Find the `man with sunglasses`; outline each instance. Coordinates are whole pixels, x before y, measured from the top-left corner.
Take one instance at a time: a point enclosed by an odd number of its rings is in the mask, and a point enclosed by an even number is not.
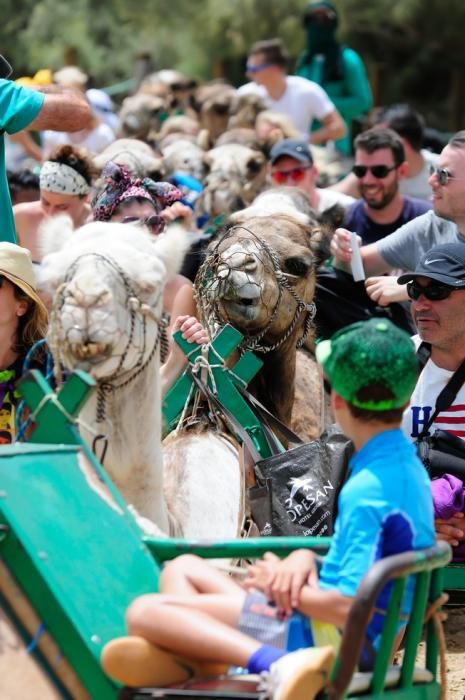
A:
[[[407,299],[406,288],[398,286],[394,277],[376,276],[395,269],[413,270],[423,255],[436,245],[448,243],[465,243],[465,129],[453,135],[439,156],[436,166],[432,166],[429,184],[432,190],[432,201],[433,209],[411,221],[389,235],[371,244],[361,246],[360,251],[365,273],[368,278],[365,283],[368,294],[378,304],[386,305]],[[347,270],[352,257],[350,232],[344,228],[337,229],[331,243],[331,252],[336,266]]]
[[[306,194],[312,207],[320,213],[337,204],[347,207],[355,201],[352,197],[328,188],[320,188],[316,187],[318,171],[314,163],[310,147],[306,141],[295,139],[283,139],[275,144],[270,152],[271,177],[274,185],[284,185],[296,187]]]
[[[429,210],[432,206],[429,202],[402,195],[399,188],[400,182],[406,177],[407,167],[404,148],[401,139],[392,129],[375,127],[364,132],[355,139],[355,162],[352,171],[358,181],[361,198],[348,209],[343,223],[346,228],[359,234],[364,244],[375,242],[396,230],[404,224]]]
[[[413,272],[409,272],[399,277],[398,282],[406,291],[411,302],[411,312],[418,331],[417,345],[422,341],[430,351],[429,358],[424,366],[412,395],[410,403],[404,414],[402,426],[404,433],[413,441],[417,439],[430,420],[439,394],[465,359],[465,245],[455,242],[434,247],[423,256]],[[438,414],[428,429],[430,436],[437,429],[444,430],[460,438],[465,439],[465,385],[462,385],[450,406]],[[448,541],[455,547],[465,540],[465,521],[462,507],[450,518],[439,518],[436,522],[436,530],[440,538]],[[433,486],[436,515],[440,515],[439,504],[443,500],[444,488],[453,486],[450,479],[447,483]],[[460,493],[460,503],[464,502]],[[441,486],[440,492],[436,487]]]
[[[280,39],[271,39],[257,42],[251,47],[247,61],[246,72],[252,81],[238,88],[238,95],[255,94],[263,99],[268,109],[286,114],[301,133],[301,137],[317,145],[341,138],[346,134],[346,128],[340,115],[326,93],[318,84],[301,77],[287,75],[289,56]],[[314,120],[318,120],[322,125],[310,134]]]

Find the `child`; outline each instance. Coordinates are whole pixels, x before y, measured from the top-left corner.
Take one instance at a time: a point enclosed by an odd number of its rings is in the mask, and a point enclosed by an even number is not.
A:
[[[417,379],[417,363],[413,344],[408,336],[388,321],[375,319],[343,328],[330,340],[317,346],[317,357],[332,388],[331,399],[336,418],[344,432],[353,440],[356,452],[350,463],[350,476],[341,492],[334,536],[329,551],[318,573],[313,552],[298,549],[282,561],[270,553],[250,568],[243,587],[195,556],[185,555],[168,564],[162,573],[160,594],[142,596],[131,605],[126,616],[130,637],[113,640],[103,649],[102,664],[109,675],[128,685],[164,685],[183,681],[193,674],[207,672],[205,661],[247,667],[251,673],[269,672],[268,685],[275,700],[309,698],[323,686],[312,669],[317,656],[329,673],[334,655],[327,649],[306,648],[289,653],[266,635],[281,619],[283,638],[291,622],[300,621],[306,645],[318,645],[316,620],[327,624],[334,637],[340,636],[361,579],[375,560],[403,551],[431,546],[434,541],[432,500],[429,479],[411,444],[400,430],[401,417]],[[377,602],[377,610],[370,623],[362,663],[371,662],[382,625],[388,592],[385,588]],[[404,612],[408,612],[410,590],[404,601]]]

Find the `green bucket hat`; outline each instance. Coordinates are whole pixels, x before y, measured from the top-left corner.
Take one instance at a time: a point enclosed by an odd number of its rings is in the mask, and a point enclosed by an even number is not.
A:
[[[409,335],[386,319],[372,319],[368,321],[354,323],[338,331],[331,339],[320,342],[316,349],[317,360],[321,365],[333,389],[349,403],[360,408],[373,411],[384,411],[403,407],[408,402],[417,380],[419,367],[414,345]],[[356,398],[360,390],[377,383],[383,383],[392,393],[393,399],[379,401],[362,401]]]

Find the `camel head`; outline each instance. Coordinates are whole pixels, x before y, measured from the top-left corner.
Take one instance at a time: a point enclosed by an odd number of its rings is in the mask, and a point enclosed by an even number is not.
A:
[[[213,328],[214,324],[230,323],[244,334],[246,347],[264,352],[280,348],[300,345],[303,337],[309,333],[315,310],[313,303],[316,279],[316,270],[325,252],[325,240],[330,234],[322,227],[304,223],[286,214],[276,214],[272,217],[254,216],[244,218],[242,222],[228,225],[219,240],[213,243],[196,279],[196,292],[204,319]]]
[[[165,282],[180,266],[188,243],[185,232],[177,227],[154,239],[142,226],[128,224],[96,222],[87,224],[75,232],[66,230],[66,222],[60,217],[51,222],[43,234],[44,248],[52,251],[44,257],[39,276],[39,288],[46,298],[53,299],[49,337],[49,343],[56,356],[67,369],[84,369],[97,380],[109,383],[114,379],[127,377],[150,362],[159,348],[162,326],[162,301]]]
[[[152,131],[158,132],[166,112],[167,108],[165,100],[161,97],[156,95],[140,92],[128,97],[124,99],[118,115],[121,123],[121,136],[145,140]]]
[[[204,161],[207,172],[204,182],[206,187],[197,201],[199,213],[206,213],[210,216],[214,217],[220,214],[229,214],[248,205],[263,187],[266,179],[266,159],[263,153],[243,145],[229,143],[212,149],[205,154]]]

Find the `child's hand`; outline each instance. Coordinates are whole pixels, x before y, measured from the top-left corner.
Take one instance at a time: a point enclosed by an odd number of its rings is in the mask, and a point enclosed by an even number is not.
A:
[[[280,567],[277,569],[276,574],[265,590],[266,595],[275,602],[277,606],[288,614],[298,607],[299,601],[299,596],[301,589],[308,581],[309,576],[316,577],[316,572],[315,561],[313,552],[306,550],[296,550],[280,562]]]
[[[207,332],[201,323],[194,316],[177,316],[173,325],[172,332],[181,331],[184,339],[191,343],[205,344],[209,342],[209,340]]]
[[[308,550],[297,550],[283,560],[271,553],[266,553],[263,559],[257,562],[249,568],[248,576],[244,583],[246,588],[257,588],[265,593],[269,599],[274,601],[278,607],[288,614],[298,606],[300,590],[306,582],[316,586],[317,577],[313,553]]]

